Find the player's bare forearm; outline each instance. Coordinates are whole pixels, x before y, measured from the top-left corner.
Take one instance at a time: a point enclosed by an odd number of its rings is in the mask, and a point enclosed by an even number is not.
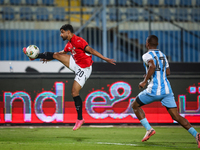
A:
[[[155,71],[156,66],[155,65],[153,60],[149,60],[148,65],[149,67],[146,75],[144,79],[145,82],[146,80],[146,83],[151,76],[152,76]]]
[[[147,79],[151,79],[150,78],[153,74],[155,71],[155,69],[153,67],[149,67],[147,74],[144,79],[145,83],[146,82],[149,80]]]
[[[92,48],[89,46],[88,46],[84,49],[91,54],[96,56],[104,60],[106,60],[106,57],[105,57],[97,51]]]
[[[155,65],[153,61],[154,60],[150,60],[148,63],[149,67],[146,75],[145,76],[143,81],[139,83],[139,88],[144,88],[144,87],[146,84],[148,80],[149,78],[150,80],[150,78],[153,74],[155,71],[156,66]]]
[[[85,50],[91,54],[96,56],[102,59],[102,60],[106,60],[105,61],[114,65],[116,65],[115,62],[115,60],[114,59],[110,59],[106,57],[105,57],[100,53],[92,48],[88,46],[87,46]]]

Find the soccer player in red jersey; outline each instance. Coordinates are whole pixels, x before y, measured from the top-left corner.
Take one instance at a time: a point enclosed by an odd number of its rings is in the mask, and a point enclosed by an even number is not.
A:
[[[40,53],[37,58],[39,58],[45,62],[54,59],[56,59],[63,63],[63,64],[75,73],[75,76],[74,81],[72,87],[71,94],[74,100],[78,116],[76,123],[73,129],[74,130],[75,130],[79,129],[84,122],[84,120],[82,116],[82,100],[80,96],[79,97],[79,92],[84,85],[87,79],[89,78],[92,71],[92,63],[93,63],[92,59],[92,55],[94,55],[104,60],[109,63],[115,65],[115,61],[114,59],[110,59],[104,56],[89,46],[87,42],[82,38],[74,34],[74,30],[71,24],[64,24],[60,29],[61,34],[60,35],[64,41],[68,39],[68,42],[63,50],[59,52],[50,52]],[[72,55],[65,54],[70,51]],[[26,48],[23,48],[24,53],[26,53]]]

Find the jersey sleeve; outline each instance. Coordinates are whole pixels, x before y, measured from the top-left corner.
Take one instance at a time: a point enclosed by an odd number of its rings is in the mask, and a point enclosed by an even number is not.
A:
[[[88,45],[88,44],[83,38],[79,38],[77,41],[76,46],[76,48],[81,48],[79,49],[85,50],[85,49]]]
[[[154,58],[148,53],[145,53],[142,57],[142,58],[144,62],[144,63],[148,64],[148,61]]]
[[[71,44],[68,42],[65,46],[64,50],[65,52],[69,52],[70,50],[70,48],[72,48]]]
[[[169,64],[167,59],[165,55],[166,68],[169,68]]]

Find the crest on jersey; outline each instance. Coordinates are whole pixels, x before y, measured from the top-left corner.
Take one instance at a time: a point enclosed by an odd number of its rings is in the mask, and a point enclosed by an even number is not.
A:
[[[74,47],[70,49],[72,50],[71,51],[72,55],[75,55],[76,54],[75,49],[77,48]]]

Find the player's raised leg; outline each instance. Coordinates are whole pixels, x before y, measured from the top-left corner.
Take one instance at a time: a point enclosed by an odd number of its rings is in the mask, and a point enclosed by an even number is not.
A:
[[[184,128],[196,139],[198,146],[199,149],[200,147],[200,135],[191,125],[188,121],[188,120],[181,116],[178,112],[177,108],[169,108],[168,111],[172,118],[172,119],[176,121]]]
[[[63,53],[56,52],[53,54],[53,58],[58,60],[62,63],[67,67],[69,68],[70,56],[70,55]]]
[[[62,63],[67,67],[69,68],[70,55],[68,55],[63,51],[59,51],[61,52],[49,52],[39,53],[38,57],[35,59],[40,59],[44,61],[48,61],[51,60],[56,59],[60,61]],[[24,54],[26,54],[26,47],[24,47],[23,50]],[[29,58],[31,60],[35,60],[30,58]]]
[[[146,131],[146,133],[142,140],[142,142],[147,141],[150,137],[156,133],[154,129],[151,127],[149,123],[145,117],[145,113],[141,107],[139,106],[143,105],[139,98],[140,97],[135,97],[137,98],[133,101],[132,106],[133,109],[135,114],[140,121],[143,126],[145,127]]]

